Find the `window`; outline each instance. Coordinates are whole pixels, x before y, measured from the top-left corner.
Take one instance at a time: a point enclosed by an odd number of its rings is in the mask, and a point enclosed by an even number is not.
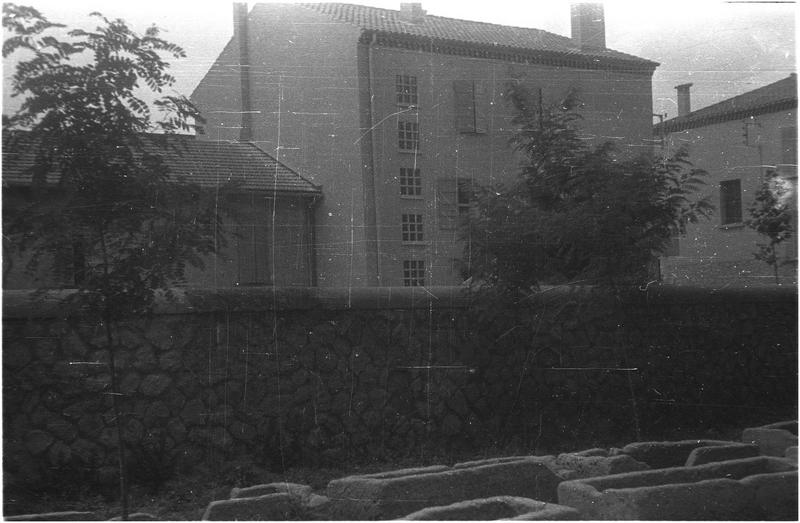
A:
[[[417,84],[417,80],[416,76],[404,75],[396,75],[396,86],[397,104],[404,106],[416,106],[418,103]]]
[[[404,286],[425,286],[425,262],[422,260],[405,260],[403,263],[403,282]]]
[[[742,222],[741,180],[737,179],[720,182],[720,212],[722,225]]]
[[[423,242],[423,215],[419,214],[402,214],[402,242]]]
[[[399,140],[399,148],[402,150],[406,150],[415,151],[419,149],[419,132],[417,123],[400,121],[398,124]]]
[[[468,217],[470,213],[472,197],[472,180],[465,178],[459,178],[457,182],[458,186],[457,191],[457,197],[458,213],[459,217]]]
[[[781,135],[781,164],[797,165],[797,126],[791,126],[789,127],[783,127],[780,129]]]
[[[400,192],[401,196],[421,196],[421,180],[420,169],[408,168],[400,168]]]
[[[484,82],[468,80],[458,80],[454,82],[456,125],[457,131],[461,133],[483,133],[487,132],[486,116],[487,98],[487,92]]]

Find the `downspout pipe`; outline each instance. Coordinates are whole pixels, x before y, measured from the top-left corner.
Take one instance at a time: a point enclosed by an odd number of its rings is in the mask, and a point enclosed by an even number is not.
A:
[[[247,24],[248,11],[246,3],[233,3],[234,31],[234,39],[239,43],[239,62],[241,93],[241,126],[239,140],[243,142],[247,142],[252,141],[252,108],[251,97],[250,66],[248,39],[248,22]]]

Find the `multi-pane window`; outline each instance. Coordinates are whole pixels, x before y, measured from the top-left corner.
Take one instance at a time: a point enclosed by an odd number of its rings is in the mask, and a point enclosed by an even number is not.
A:
[[[416,106],[418,102],[417,80],[416,76],[404,75],[396,75],[396,86],[397,104],[405,106]]]
[[[722,225],[742,222],[742,208],[741,185],[741,180],[735,179],[720,182],[720,213]]]
[[[420,169],[416,168],[400,168],[400,175],[399,179],[400,183],[400,194],[403,196],[421,196],[422,191]]]
[[[419,214],[402,214],[402,221],[401,225],[402,229],[402,242],[422,242],[424,238],[423,235],[423,215]]]
[[[403,282],[404,286],[425,286],[425,262],[422,260],[405,260],[403,263]]]
[[[419,131],[418,124],[414,122],[407,122],[402,121],[398,122],[399,150],[406,150],[415,151],[419,149]]]

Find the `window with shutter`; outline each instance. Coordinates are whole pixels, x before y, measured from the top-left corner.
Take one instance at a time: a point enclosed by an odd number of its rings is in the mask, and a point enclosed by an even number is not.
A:
[[[735,180],[729,180],[720,182],[720,213],[722,225],[742,222],[741,180],[737,179]]]
[[[797,165],[797,126],[790,126],[780,128],[781,136],[781,164]]]
[[[459,217],[459,209],[458,178],[439,178],[436,182],[436,204],[439,228],[445,230],[452,230],[457,228]]]
[[[268,231],[266,226],[260,226],[252,224],[230,226],[235,230],[233,236],[236,242],[237,270],[236,283],[240,285],[268,284],[267,259]]]
[[[461,133],[486,133],[488,129],[488,123],[487,107],[488,95],[485,82],[468,80],[455,80],[453,84],[454,92],[456,123],[456,130]]]

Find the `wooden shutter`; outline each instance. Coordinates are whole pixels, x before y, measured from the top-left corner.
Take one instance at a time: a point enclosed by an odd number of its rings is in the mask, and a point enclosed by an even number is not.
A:
[[[474,132],[475,128],[475,118],[473,98],[473,82],[466,80],[455,80],[453,83],[454,90],[455,110],[455,123],[457,132],[466,133]]]
[[[742,221],[741,181],[738,179],[720,182],[720,198],[721,224],[738,223]]]
[[[488,94],[485,81],[475,81],[474,84],[473,98],[475,123],[474,128],[474,132],[479,133],[486,133],[488,130]]]
[[[439,228],[445,230],[453,230],[457,228],[459,220],[458,207],[458,182],[457,178],[439,178],[436,182],[436,203]]]
[[[791,126],[789,127],[783,127],[780,129],[781,133],[781,163],[784,164],[797,165],[797,126]]]

